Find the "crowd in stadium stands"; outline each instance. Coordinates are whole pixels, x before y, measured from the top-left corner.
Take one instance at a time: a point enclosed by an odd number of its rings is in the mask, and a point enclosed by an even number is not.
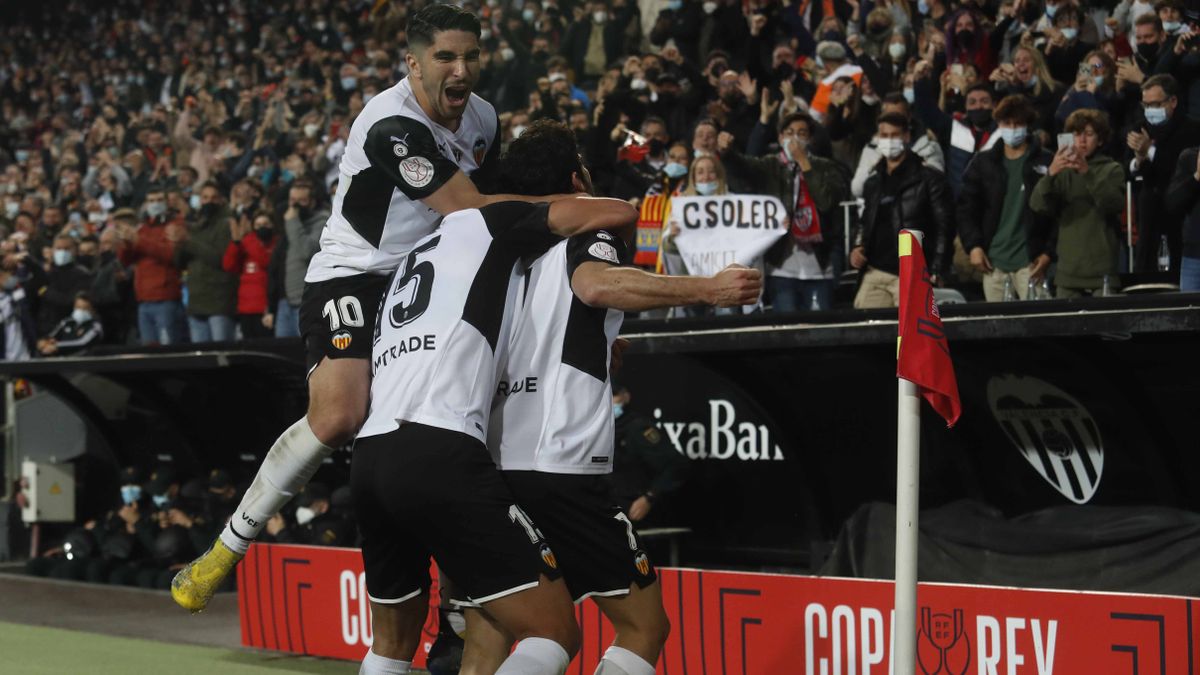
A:
[[[1185,289],[1200,287],[1200,225],[1195,147],[1200,144],[1200,19],[1179,0],[964,0],[490,0],[463,3],[483,19],[477,93],[497,107],[505,143],[536,118],[559,118],[574,130],[599,192],[641,204],[643,230],[666,241],[639,256],[641,263],[686,274],[663,221],[664,202],[677,195],[768,194],[781,197],[793,227],[765,256],[768,306],[778,312],[828,308],[844,268],[861,271],[855,307],[894,306],[896,231],[900,225],[922,228],[933,281],[994,300],[1110,293],[1125,268],[1124,228],[1137,228],[1135,271],[1169,269]],[[414,4],[392,0],[196,0],[168,3],[66,1],[13,6],[0,29],[0,317],[4,359],[67,353],[98,343],[168,344],[295,334],[306,263],[317,248],[350,127],[366,101],[405,76],[405,21]],[[1126,212],[1126,181],[1134,184],[1132,223]]]
[[[208,476],[184,481],[168,466],[160,466],[146,475],[134,467],[126,467],[121,473],[120,495],[113,495],[113,509],[66,533],[62,543],[25,562],[27,571],[36,576],[157,589],[169,588],[171,579],[184,564],[206,549],[236,508],[239,489],[229,471],[213,470]],[[350,508],[349,487],[345,486],[331,491],[325,484],[312,482],[291,502],[284,512],[273,517],[258,540],[267,542],[333,546],[356,546],[357,534]]]

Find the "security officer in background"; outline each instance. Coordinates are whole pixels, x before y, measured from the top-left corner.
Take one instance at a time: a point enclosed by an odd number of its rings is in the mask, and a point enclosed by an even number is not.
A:
[[[355,544],[357,529],[347,512],[335,506],[345,499],[334,499],[334,495],[324,483],[310,482],[296,498],[295,525],[289,526],[274,534],[274,542],[281,543],[350,547]]]
[[[688,460],[674,448],[650,418],[629,409],[631,394],[626,386],[613,382],[613,407],[615,423],[614,467],[610,479],[613,496],[624,509],[632,521],[644,524],[653,511],[653,522],[662,523],[670,514],[670,502],[685,482],[689,468]]]

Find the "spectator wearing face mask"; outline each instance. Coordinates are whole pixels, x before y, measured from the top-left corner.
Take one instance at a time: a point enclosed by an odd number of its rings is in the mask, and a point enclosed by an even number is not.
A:
[[[185,334],[180,270],[174,264],[175,244],[186,234],[182,216],[168,212],[165,190],[156,184],[148,189],[144,206],[146,218],[136,231],[122,230],[123,245],[119,250],[121,262],[134,270],[134,290],[138,305],[138,328],[142,345],[182,343]]]
[[[65,318],[44,338],[38,341],[37,347],[40,354],[46,356],[69,354],[83,350],[92,345],[97,344],[103,339],[103,327],[91,297],[87,292],[81,291],[76,296],[71,314]]]
[[[700,27],[697,45],[697,53],[701,55],[709,55],[718,50],[728,52],[740,49],[745,45],[748,37],[748,26],[740,3],[733,0],[701,0],[700,5],[704,15]],[[835,0],[838,4],[844,6],[848,17],[850,9],[844,0]],[[790,31],[798,36],[801,31]],[[690,63],[699,63],[697,59]],[[794,3],[788,7],[795,7]],[[820,11],[817,7],[814,12]]]
[[[48,336],[62,321],[70,316],[78,294],[91,288],[93,275],[76,261],[77,245],[72,237],[63,235],[54,238],[52,257],[45,281],[45,285],[38,289],[37,329],[39,335]]]
[[[258,338],[273,336],[273,324],[263,321],[268,309],[268,271],[272,255],[279,239],[272,215],[268,212],[260,212],[254,216],[249,229],[240,220],[229,219],[230,241],[224,253],[223,267],[226,272],[238,275],[237,306],[238,321],[243,338]]]
[[[911,113],[911,106],[901,94],[891,93],[882,100],[880,112],[880,119],[891,114],[898,114],[908,120],[909,139],[905,152],[914,155],[925,165],[939,172],[945,172],[945,159],[940,145],[925,133],[925,127],[918,121],[914,123]],[[864,197],[865,183],[869,175],[877,169],[883,156],[876,144],[876,140],[872,140],[863,150],[859,158],[858,165],[851,182],[852,191],[855,197]]]
[[[1040,51],[1030,46],[1023,45],[1013,50],[1012,64],[1005,64],[995,69],[989,79],[993,82],[1001,95],[1021,94],[1027,97],[1032,103],[1036,111],[1040,130],[1052,135],[1056,131],[1055,112],[1060,104],[1064,88],[1050,75]]]
[[[809,144],[815,133],[816,122],[806,113],[792,113],[779,123],[779,138],[781,149],[778,153],[752,158],[743,156],[732,147],[722,147],[721,156],[733,174],[741,174],[745,182],[759,186],[761,192],[779,197],[788,210],[791,228],[766,254],[766,292],[775,312],[826,310],[831,307],[833,290],[842,269],[844,233],[843,211],[839,205],[850,198],[848,171],[831,160],[812,155]],[[732,137],[722,136],[727,145],[732,142]]]
[[[327,207],[318,206],[312,182],[302,179],[292,184],[288,192],[286,209],[283,214],[284,229],[272,254],[268,271],[268,310],[263,320],[273,329],[275,337],[299,337],[299,308],[303,293],[304,279],[310,260],[319,248],[319,238],[330,213]]]
[[[582,82],[594,82],[602,76],[607,66],[622,57],[623,31],[633,14],[638,3],[627,3],[617,11],[610,13],[606,0],[592,0],[586,4],[586,11],[569,26],[560,46],[560,53],[570,62],[572,70],[577,74]]]
[[[665,123],[661,118],[648,117],[643,120],[639,133],[646,142],[641,148],[623,150],[624,157],[616,164],[614,181],[610,193],[614,197],[625,199],[642,196],[660,177],[664,168],[668,162],[667,151],[670,141]],[[612,140],[619,148],[625,137],[625,129],[623,123],[614,128],[611,135]]]
[[[953,206],[946,178],[940,171],[924,165],[912,151],[908,119],[900,113],[892,112],[881,116],[877,125],[876,147],[882,157],[866,179],[863,191],[864,206],[853,234],[853,245],[850,257],[851,266],[864,272],[854,302],[855,308],[897,307],[899,302],[898,234],[900,229],[921,230],[924,234],[923,248],[932,282],[939,285],[948,263],[948,242],[953,233]]]
[[[201,207],[188,229],[188,234],[175,247],[174,260],[179,269],[187,271],[188,296],[187,312],[190,337],[192,343],[232,341],[235,337],[235,315],[237,298],[238,277],[225,270],[223,261],[230,239],[230,213],[216,184],[209,182],[201,190]]]
[[[964,249],[969,252],[971,264],[982,274],[984,295],[988,302],[1004,300],[1006,281],[1010,283],[1018,296],[1024,300],[1030,283],[1039,284],[1054,256],[1054,221],[1029,209],[1029,198],[1041,176],[1045,174],[1053,157],[1033,133],[1036,113],[1028,100],[1018,94],[1004,98],[996,109],[997,133],[1002,142],[976,155],[967,168],[957,206],[957,222]]]
[[[990,36],[981,26],[977,14],[971,9],[961,9],[952,15],[946,26],[945,42],[946,46],[944,55],[947,66],[957,64],[974,66],[980,79],[988,78],[995,66],[995,56],[990,41]],[[943,69],[934,67],[939,72]]]
[[[953,195],[959,195],[962,185],[962,175],[976,153],[992,148],[999,140],[995,133],[996,124],[993,118],[994,99],[992,89],[986,84],[974,84],[965,91],[965,112],[950,114],[943,112],[936,103],[936,95],[930,69],[925,61],[915,68],[914,77],[915,117],[931,130],[937,138],[946,159],[946,172]]]
[[[1200,145],[1200,124],[1180,113],[1178,82],[1171,75],[1155,75],[1144,81],[1142,87],[1142,117],[1125,134],[1130,178],[1137,184],[1137,221],[1139,236],[1135,251],[1135,271],[1150,271],[1158,269],[1157,256],[1164,236],[1168,244],[1170,271],[1178,273],[1182,248],[1182,213],[1170,213],[1165,207],[1169,187],[1181,153],[1185,149]]]
[[[1053,20],[1053,27],[1047,29],[1045,50],[1046,64],[1052,76],[1057,80],[1064,82],[1073,81],[1080,64],[1086,56],[1095,46],[1080,39],[1080,29],[1084,20],[1082,12],[1072,6],[1068,5],[1059,9]]]

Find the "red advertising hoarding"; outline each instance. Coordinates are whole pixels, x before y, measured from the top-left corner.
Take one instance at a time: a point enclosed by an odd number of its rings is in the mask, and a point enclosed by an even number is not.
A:
[[[918,669],[924,675],[1192,675],[1196,668],[1194,647],[1200,630],[1200,602],[1183,597],[1051,591],[943,584],[921,584],[918,597]],[[891,673],[892,583],[881,581],[663,568],[659,570],[672,631],[657,670],[661,675],[887,675]],[[371,627],[360,554],[358,550],[255,544],[238,569],[242,638],[244,646],[355,660],[361,659],[371,643]],[[584,645],[567,673],[589,675],[614,635],[589,600],[577,609]],[[436,613],[431,612],[415,663],[419,668],[436,632]]]

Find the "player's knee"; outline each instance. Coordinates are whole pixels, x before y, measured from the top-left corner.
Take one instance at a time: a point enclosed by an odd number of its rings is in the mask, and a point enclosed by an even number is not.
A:
[[[311,405],[308,414],[308,420],[314,434],[323,444],[336,448],[352,441],[365,420],[365,410],[359,410],[354,406],[325,404],[327,405]]]
[[[572,659],[580,650],[581,634],[573,612],[553,613],[553,616],[543,615],[537,617],[533,622],[514,631],[514,636],[518,641],[529,637],[537,637],[553,640],[563,647]],[[558,614],[564,614],[561,618]]]

